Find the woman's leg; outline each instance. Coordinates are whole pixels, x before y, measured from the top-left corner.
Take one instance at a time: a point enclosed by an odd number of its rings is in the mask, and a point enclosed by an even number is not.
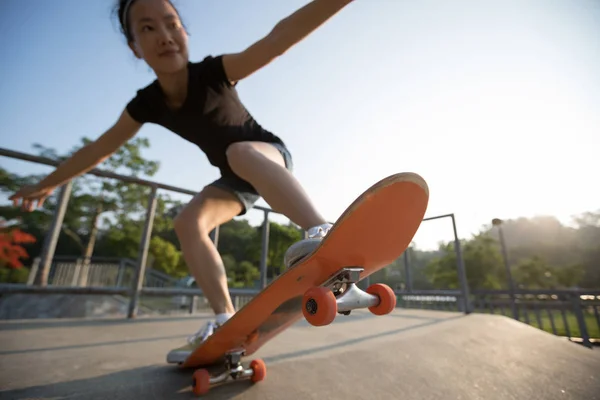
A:
[[[233,314],[235,310],[230,297],[225,269],[221,257],[209,236],[210,232],[216,227],[230,220],[241,212],[242,206],[235,196],[221,189],[211,186],[207,186],[197,195],[187,205],[174,220],[174,227],[182,248],[182,252],[189,269],[208,301],[216,315],[225,314]]]
[[[268,143],[260,142],[240,142],[230,145],[227,151],[227,156],[229,164],[234,173],[251,184],[273,209],[285,215],[292,221],[306,230],[319,225],[328,223],[316,209],[302,187],[289,170],[285,166],[285,160],[277,148]]]

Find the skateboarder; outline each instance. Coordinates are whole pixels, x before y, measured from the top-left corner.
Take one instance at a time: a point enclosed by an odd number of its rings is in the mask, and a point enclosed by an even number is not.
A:
[[[301,186],[292,174],[292,157],[284,142],[253,119],[239,99],[235,87],[237,82],[247,77],[277,58],[349,4],[353,0],[314,0],[279,22],[268,34],[239,53],[205,57],[200,63],[188,61],[188,36],[177,9],[169,0],[119,0],[116,6],[117,15],[128,45],[135,56],[145,61],[155,72],[157,79],[141,90],[129,102],[116,122],[94,142],[82,148],[36,185],[21,188],[11,198],[16,206],[21,202],[24,209],[31,210],[40,205],[59,186],[91,169],[108,157],[136,134],[144,123],[158,124],[196,145],[205,153],[210,163],[220,169],[221,177],[201,190],[173,221],[187,265],[211,305],[216,317],[191,336],[184,346],[169,353],[168,362],[181,362],[220,325],[227,321],[235,312],[228,290],[226,274],[221,258],[209,237],[209,231],[239,215],[244,215],[261,196],[274,208],[307,231],[310,238],[323,238],[331,227],[315,208]]]

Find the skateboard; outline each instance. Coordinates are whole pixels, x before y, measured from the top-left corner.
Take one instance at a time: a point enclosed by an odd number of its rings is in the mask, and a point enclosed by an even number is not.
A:
[[[372,284],[364,291],[357,287],[356,283],[393,262],[407,249],[422,221],[428,205],[429,191],[426,181],[415,173],[398,173],[380,180],[360,195],[341,215],[328,233],[311,252],[295,263],[273,281],[220,327],[181,364],[182,368],[206,367],[197,370],[193,373],[192,388],[195,395],[206,394],[213,385],[232,379],[248,378],[253,382],[259,382],[266,378],[266,364],[260,359],[253,360],[246,369],[242,363],[242,357],[249,357],[272,339],[302,318],[306,319],[312,326],[324,326],[332,323],[338,314],[349,315],[353,309],[368,308],[374,315],[384,315],[393,311],[396,305],[396,297],[391,288],[383,284]],[[212,376],[207,367],[216,364],[224,366],[223,372]]]

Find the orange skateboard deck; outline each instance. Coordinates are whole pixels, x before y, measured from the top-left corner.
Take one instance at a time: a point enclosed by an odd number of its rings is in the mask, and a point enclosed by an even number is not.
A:
[[[249,368],[243,368],[240,358],[252,355],[270,340],[302,318],[316,326],[326,325],[332,322],[337,314],[349,314],[352,309],[367,308],[376,315],[385,315],[396,307],[396,296],[388,286],[380,284],[372,285],[364,292],[354,284],[392,263],[408,248],[422,221],[428,205],[429,193],[427,183],[419,175],[412,173],[397,173],[381,180],[362,193],[342,214],[325,237],[315,249],[275,279],[214,333],[181,364],[183,368],[205,366],[225,362],[226,370],[218,376],[211,376],[207,369],[199,369],[194,373],[193,386],[194,393],[201,394],[208,392],[210,386],[230,378],[250,378],[254,383],[263,380],[267,374],[265,364],[260,360],[251,361]]]

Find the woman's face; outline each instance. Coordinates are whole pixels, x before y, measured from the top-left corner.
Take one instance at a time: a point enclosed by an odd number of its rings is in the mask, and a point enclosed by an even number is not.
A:
[[[177,13],[168,0],[137,0],[130,6],[128,18],[128,22],[133,40],[129,45],[137,57],[144,59],[157,74],[164,73],[173,73],[185,68],[188,62],[188,37]]]

